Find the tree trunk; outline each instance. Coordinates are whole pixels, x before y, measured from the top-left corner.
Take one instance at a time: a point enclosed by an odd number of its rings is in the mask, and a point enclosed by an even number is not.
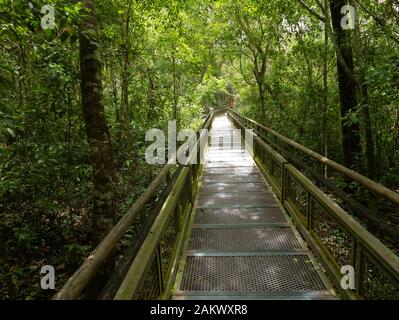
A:
[[[110,81],[111,79],[112,93],[115,110],[115,121],[118,132],[117,137],[119,137],[120,133],[120,129],[119,125],[121,120],[120,117],[120,111],[118,93],[117,84],[115,76],[115,71],[113,62],[112,61],[109,65]]]
[[[262,118],[265,119],[265,93],[264,91],[263,84],[259,84],[258,87],[259,94],[260,106],[260,110]]]
[[[175,120],[177,124],[177,129],[179,132],[179,120],[178,107],[179,93],[180,81],[180,77],[177,70],[176,69],[176,61],[175,52],[173,52],[172,57],[173,77],[173,120]]]
[[[114,161],[110,134],[104,113],[100,48],[98,36],[98,24],[93,0],[85,0],[84,2],[90,13],[83,20],[80,26],[79,34],[80,48],[80,61],[81,83],[82,104],[93,170],[93,193],[94,197],[93,210],[93,240],[97,242],[113,227],[115,216],[115,182],[116,178]]]
[[[121,92],[122,90],[122,111],[123,117],[122,119],[123,123],[123,127],[122,125],[123,130],[128,130],[129,124],[128,126],[130,115],[129,108],[128,87],[129,87],[128,80],[128,76],[129,78],[128,72],[129,54],[126,45],[124,45],[123,62],[122,71]],[[127,135],[127,132],[123,133]]]
[[[357,12],[356,3],[355,1],[351,1],[352,6],[356,9],[356,14],[354,34],[354,47],[356,67],[356,74],[358,81],[358,96],[360,101],[360,105],[364,128],[365,140],[365,149],[367,169],[368,175],[370,179],[374,179],[376,175],[375,168],[375,161],[373,136],[372,131],[370,115],[368,94],[368,90],[365,78],[365,68],[364,55],[361,43],[360,27]]]
[[[359,157],[361,153],[361,147],[359,129],[359,122],[351,122],[344,119],[352,112],[357,112],[356,84],[354,76],[354,66],[352,52],[352,46],[350,30],[344,30],[341,26],[341,18],[342,20],[341,8],[346,5],[346,0],[329,0],[330,6],[332,23],[337,44],[337,67],[339,87],[340,97],[341,113],[342,143],[343,147],[344,165],[350,168],[354,166],[355,168],[359,166]]]
[[[131,145],[132,141],[132,137],[130,125],[132,119],[131,115],[131,111],[129,107],[129,72],[130,50],[130,36],[129,32],[130,28],[130,22],[133,0],[130,0],[125,12],[124,21],[122,28],[122,37],[123,41],[122,48],[123,53],[122,78],[121,84],[122,106],[122,127],[122,134],[124,137],[125,146],[130,150]]]
[[[328,43],[329,39],[328,30],[328,23],[329,19],[328,18],[324,26],[324,41],[323,64],[323,106],[322,129],[322,153],[327,159],[328,155],[328,108],[328,49]],[[326,180],[328,177],[328,167],[326,164],[324,167],[324,176]],[[328,1],[326,0],[324,2],[324,8],[327,15],[328,13]]]
[[[254,61],[253,72],[258,86],[259,104],[260,111],[263,121],[265,118],[265,83],[264,85],[266,70],[266,57],[264,56],[261,57],[262,61],[260,67],[258,64],[258,60],[257,53],[254,53]]]

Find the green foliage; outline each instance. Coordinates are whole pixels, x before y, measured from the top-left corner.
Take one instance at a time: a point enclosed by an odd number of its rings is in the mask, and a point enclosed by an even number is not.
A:
[[[197,93],[200,103],[206,110],[219,109],[225,108],[231,106],[231,101],[235,96],[234,88],[232,88],[231,83],[225,78],[218,78],[214,76],[206,74],[204,79],[202,83],[198,86]]]
[[[175,112],[180,128],[198,128],[202,118],[212,109],[232,107],[318,152],[322,152],[325,146],[321,136],[323,116],[327,117],[327,146],[329,157],[341,163],[342,157],[341,120],[346,124],[360,123],[364,127],[361,109],[342,116],[340,112],[334,44],[329,41],[327,48],[328,71],[327,80],[328,92],[324,90],[322,65],[324,48],[323,31],[319,23],[295,1],[280,0],[266,1],[244,0],[195,0],[181,1],[95,0],[100,27],[99,34],[102,51],[102,72],[105,113],[111,133],[117,172],[118,217],[122,216],[146,188],[159,168],[149,167],[144,160],[146,131],[152,128],[166,129]],[[91,219],[92,172],[81,106],[78,29],[80,21],[88,12],[81,1],[53,0],[56,22],[55,30],[41,30],[41,6],[49,2],[44,0],[26,1],[1,0],[0,5],[0,258],[0,273],[4,280],[0,282],[0,297],[37,299],[46,297],[37,286],[34,274],[43,263],[60,266],[60,277],[64,282],[94,245],[89,242]],[[360,10],[361,18],[369,19],[361,28],[369,98],[368,102],[378,170],[377,179],[397,190],[399,183],[399,54],[397,38],[397,12],[391,10],[390,3],[366,0],[361,3],[387,23],[383,28],[364,11]],[[336,184],[363,197],[358,186],[337,179]],[[260,112],[259,88],[264,91],[265,113]],[[127,84],[127,107],[123,101],[123,79]],[[265,62],[265,70],[261,74],[262,58]],[[316,2],[308,0],[309,4],[317,8]],[[325,94],[328,107],[324,111]]]
[[[75,243],[71,243],[73,244],[65,245],[64,248],[64,255],[65,253],[64,259],[65,267],[68,268],[74,269],[78,267],[83,261],[89,252],[90,246],[86,245],[82,245]]]
[[[17,248],[19,249],[23,249],[27,251],[28,251],[35,248],[38,243],[39,235],[33,230],[31,228],[28,224],[23,224],[22,226],[16,227],[13,230]]]

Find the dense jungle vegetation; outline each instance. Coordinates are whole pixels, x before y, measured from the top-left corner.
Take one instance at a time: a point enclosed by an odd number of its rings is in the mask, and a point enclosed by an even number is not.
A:
[[[41,290],[38,278],[41,265],[54,265],[57,272],[57,289],[73,273],[90,251],[146,188],[159,168],[145,163],[145,133],[152,128],[167,129],[168,121],[176,119],[178,128],[197,129],[210,110],[229,107],[342,164],[394,190],[399,190],[399,3],[395,0],[378,1],[370,0],[213,0],[81,0],[0,0],[0,299],[47,299],[54,293]],[[350,4],[356,14],[346,20],[348,27],[343,29],[341,7]],[[54,8],[54,22],[50,10],[41,10],[46,4]]]

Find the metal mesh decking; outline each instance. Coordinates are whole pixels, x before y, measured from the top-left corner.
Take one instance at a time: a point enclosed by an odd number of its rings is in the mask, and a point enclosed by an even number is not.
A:
[[[258,298],[263,299],[279,296],[298,299],[330,298],[332,297],[313,258],[291,223],[286,218],[279,206],[275,196],[268,188],[260,171],[245,148],[236,142],[223,144],[224,140],[228,142],[232,135],[232,126],[225,115],[215,118],[213,125],[213,137],[208,154],[208,161],[204,171],[202,186],[198,199],[190,235],[186,242],[185,258],[179,269],[174,299],[206,299],[210,297],[228,299],[232,298],[245,299],[254,295]]]
[[[234,228],[193,228],[189,243],[188,250],[229,252],[233,251],[243,252],[260,251],[283,250],[301,249],[301,245],[296,237],[290,227],[238,227]]]
[[[255,208],[257,207],[245,208],[198,208],[195,215],[194,224],[231,224],[254,223],[281,223],[286,222],[286,219],[279,208],[277,207],[263,207]]]
[[[187,257],[186,264],[181,285],[181,291],[195,291],[204,292],[209,291],[230,291],[246,293],[251,292],[286,291],[312,291],[325,290],[326,288],[320,277],[310,262],[306,255],[293,255],[291,256],[265,256],[227,257],[213,256],[203,257],[193,256]]]

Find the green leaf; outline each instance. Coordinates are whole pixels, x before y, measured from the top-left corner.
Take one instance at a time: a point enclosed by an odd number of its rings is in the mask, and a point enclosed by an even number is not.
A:
[[[60,37],[60,41],[63,42],[65,42],[69,37],[69,33],[68,31],[64,31],[61,35]]]
[[[15,138],[16,136],[15,132],[11,129],[9,128],[6,129],[9,134],[13,137]]]

